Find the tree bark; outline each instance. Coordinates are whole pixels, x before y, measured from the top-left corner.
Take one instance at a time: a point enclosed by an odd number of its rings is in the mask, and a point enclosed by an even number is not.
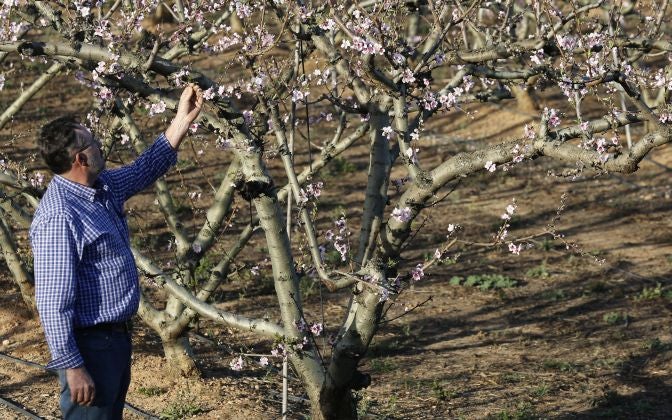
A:
[[[311,418],[322,420],[355,420],[358,418],[357,411],[357,403],[354,398],[350,389],[340,389],[322,393],[319,401],[312,402],[311,407]]]
[[[192,349],[187,336],[183,335],[176,338],[162,337],[162,343],[165,357],[167,362],[166,367],[168,374],[172,376],[180,376],[191,377],[200,376],[200,371],[195,363]]]

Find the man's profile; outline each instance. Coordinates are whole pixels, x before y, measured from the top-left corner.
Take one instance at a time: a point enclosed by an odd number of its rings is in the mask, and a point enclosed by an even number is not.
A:
[[[121,419],[130,379],[131,342],[129,322],[137,310],[140,296],[137,271],[130,247],[129,233],[123,210],[125,201],[151,184],[175,164],[177,150],[191,124],[199,114],[203,103],[203,92],[196,86],[190,85],[182,92],[175,118],[166,131],[130,165],[106,171],[99,140],[74,117],[62,117],[44,125],[38,140],[38,146],[43,159],[54,175],[36,211],[30,230],[31,245],[33,249],[37,307],[52,358],[47,367],[58,370],[61,389],[60,408],[65,419]]]

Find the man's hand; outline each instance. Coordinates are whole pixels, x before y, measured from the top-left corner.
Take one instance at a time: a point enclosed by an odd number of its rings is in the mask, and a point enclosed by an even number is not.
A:
[[[200,113],[203,103],[203,93],[200,87],[194,84],[189,84],[182,93],[180,98],[176,115],[168,129],[164,132],[173,149],[177,149],[187,132],[190,126]]]
[[[95,398],[95,384],[85,368],[86,367],[80,366],[82,367],[66,369],[66,379],[71,395],[71,401],[79,405],[90,406]]]

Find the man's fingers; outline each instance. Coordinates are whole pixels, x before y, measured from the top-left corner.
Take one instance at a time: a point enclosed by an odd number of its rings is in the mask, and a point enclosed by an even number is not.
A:
[[[76,403],[74,404],[79,404],[79,389],[75,389],[71,388],[70,390],[71,394],[71,402]]]
[[[91,384],[90,384],[86,386],[86,391],[84,399],[82,403],[84,405],[90,406],[92,403],[95,397],[95,388],[96,387]]]

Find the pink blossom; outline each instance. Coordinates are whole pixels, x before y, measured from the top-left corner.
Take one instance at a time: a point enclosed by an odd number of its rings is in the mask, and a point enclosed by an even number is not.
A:
[[[323,325],[320,323],[314,323],[311,327],[310,329],[312,334],[315,336],[320,336],[323,330]]]
[[[561,121],[558,115],[558,111],[559,110],[555,109],[544,108],[544,114],[547,116],[548,120],[548,125],[552,127],[556,127],[560,125]]]
[[[216,140],[216,146],[219,148],[223,149],[227,149],[231,147],[231,143],[230,139],[225,139],[224,137],[220,136],[218,136]]]
[[[415,268],[411,270],[411,274],[413,281],[417,281],[421,280],[424,276],[423,264],[417,264]]]
[[[438,105],[438,103],[435,94],[431,92],[427,92],[423,98],[423,108],[426,110],[430,111],[435,109]]]
[[[413,73],[411,69],[410,71],[408,68],[404,70],[401,81],[406,84],[410,84],[414,83],[416,79],[415,78]]]
[[[336,227],[339,229],[339,233],[343,234],[346,230],[346,222],[344,216],[341,216],[335,223]]]
[[[490,172],[494,172],[496,169],[496,165],[491,161],[487,161],[484,166],[485,169]]]
[[[339,235],[337,235],[334,242],[334,246],[336,250],[340,253],[341,257],[341,261],[345,262],[347,259],[347,254],[349,250],[349,246],[344,240],[344,238]]]
[[[567,50],[565,51],[570,51],[575,49],[577,45],[577,41],[575,37],[571,35],[566,35],[564,36],[560,36],[557,38],[558,46],[562,49]]]
[[[258,265],[256,265],[250,268],[250,272],[252,276],[256,277],[260,275],[260,269]]]
[[[238,358],[232,360],[229,365],[232,370],[237,371],[241,371],[245,365],[244,361],[240,355]]]
[[[269,365],[269,361],[268,357],[264,356],[262,356],[261,358],[260,356],[259,362],[260,366],[265,367]]]
[[[420,149],[416,148],[409,147],[406,151],[405,153],[409,160],[412,164],[418,164],[417,153]]]
[[[534,54],[530,56],[530,60],[536,65],[539,66],[543,64],[543,62],[544,54],[543,49],[542,49],[535,51],[535,53]]]
[[[211,86],[211,87],[204,91],[203,94],[203,98],[206,100],[211,100],[215,98],[216,96],[214,86]]]
[[[524,136],[529,139],[533,141],[536,137],[536,133],[531,125],[527,124],[525,124],[524,129]]]
[[[300,332],[303,332],[307,330],[308,328],[307,324],[304,319],[299,319],[301,320],[295,321],[295,324],[297,328]]]
[[[387,126],[382,129],[382,134],[389,140],[391,140],[392,139],[394,135],[394,131],[392,127],[391,126]]]
[[[244,120],[247,125],[251,125],[253,121],[253,111],[249,110],[245,110],[242,112],[243,118]]]
[[[412,215],[411,209],[409,207],[405,207],[401,209],[395,207],[393,210],[391,215],[396,219],[401,222],[406,222],[410,220]]]
[[[321,29],[325,31],[329,31],[335,29],[336,27],[336,23],[333,19],[329,18],[319,25]]]
[[[42,187],[44,180],[44,176],[45,175],[40,172],[36,172],[33,177],[30,178],[30,182],[31,184],[34,188],[38,188]]]
[[[159,102],[153,103],[150,107],[149,111],[149,115],[152,116],[163,113],[166,109],[166,105],[161,99]]]
[[[512,242],[511,241],[508,245],[509,251],[516,255],[520,255],[520,253],[522,249],[522,244],[516,245]]]
[[[297,89],[294,89],[292,92],[292,101],[295,102],[303,101],[308,95],[305,93]]]

